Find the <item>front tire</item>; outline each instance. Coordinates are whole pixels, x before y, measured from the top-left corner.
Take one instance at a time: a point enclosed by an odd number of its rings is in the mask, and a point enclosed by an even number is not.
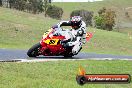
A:
[[[28,56],[31,57],[35,57],[39,55],[39,49],[41,48],[41,44],[39,43],[36,44],[29,49],[27,53]]]

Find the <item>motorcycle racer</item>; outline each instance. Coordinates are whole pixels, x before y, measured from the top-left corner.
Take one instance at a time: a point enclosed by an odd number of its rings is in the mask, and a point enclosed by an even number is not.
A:
[[[72,40],[68,41],[67,43],[63,43],[63,46],[67,48],[67,47],[72,46],[73,46],[72,50],[72,54],[75,55],[77,55],[80,50],[82,49],[82,45],[86,43],[86,25],[84,21],[83,22],[80,16],[74,16],[72,17],[71,17],[70,21],[62,21],[60,22],[56,25],[52,27],[54,29],[58,31],[54,33],[56,34],[55,35],[61,34],[60,35],[64,32],[61,31],[64,31],[60,28],[63,26],[71,26],[71,28],[70,33],[71,33],[73,37]]]

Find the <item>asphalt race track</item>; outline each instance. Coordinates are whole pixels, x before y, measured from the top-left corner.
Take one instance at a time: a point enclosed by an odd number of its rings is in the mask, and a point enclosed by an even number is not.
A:
[[[26,60],[31,59],[29,60],[34,59],[66,59],[68,58],[64,58],[63,56],[49,56],[51,57],[40,56],[36,58],[29,58],[26,54],[27,50],[21,50],[7,49],[0,49],[0,61],[7,61],[19,59],[28,59]],[[116,55],[103,54],[89,53],[79,53],[79,54],[73,57],[72,59],[96,59],[100,60],[107,59],[111,59],[118,60],[118,59],[122,60],[126,59],[127,60],[132,60],[132,56],[126,56],[118,55],[120,56]]]

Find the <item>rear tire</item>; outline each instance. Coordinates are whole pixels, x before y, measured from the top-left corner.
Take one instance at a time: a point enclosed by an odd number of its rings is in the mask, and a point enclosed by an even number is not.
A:
[[[65,58],[69,58],[73,56],[71,55],[64,55]]]
[[[75,55],[71,54],[65,54],[64,57],[69,58]]]
[[[41,44],[39,43],[38,43],[34,45],[28,50],[27,55],[30,57],[35,57],[39,55],[38,53],[40,48],[41,48]]]

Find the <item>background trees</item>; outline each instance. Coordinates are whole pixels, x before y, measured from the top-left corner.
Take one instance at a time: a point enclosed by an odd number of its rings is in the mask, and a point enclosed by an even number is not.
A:
[[[46,17],[47,15],[52,18],[57,19],[61,19],[63,13],[63,9],[54,5],[51,5],[51,0],[0,0],[0,6],[2,6],[2,2],[4,2],[5,3],[7,8],[14,9],[21,11],[23,11],[31,13],[36,14],[44,12],[44,16]]]
[[[8,0],[9,6],[9,8],[17,9],[17,10],[30,12],[35,14],[41,12],[43,12],[43,4],[44,6],[43,0]]]
[[[2,0],[0,0],[0,6],[2,6]]]
[[[47,15],[52,18],[57,19],[61,19],[63,13],[63,9],[54,5],[50,5],[47,10]]]
[[[112,31],[115,24],[115,20],[116,16],[115,12],[110,9],[107,9],[104,7],[98,11],[98,16],[95,16],[94,20],[95,22],[95,27],[99,28],[100,29],[109,30],[107,31]]]

